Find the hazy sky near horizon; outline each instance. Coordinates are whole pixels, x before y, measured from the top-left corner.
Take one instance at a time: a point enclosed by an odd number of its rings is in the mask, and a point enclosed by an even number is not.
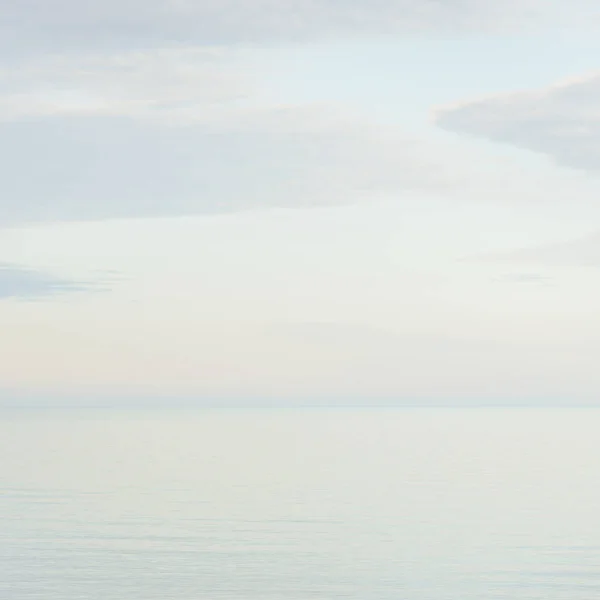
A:
[[[215,401],[261,398],[284,403],[301,399],[378,401],[595,402],[600,393],[600,200],[600,8],[590,0],[348,0],[127,0],[84,3],[73,0],[0,0],[0,386],[6,399],[20,394],[183,397]]]

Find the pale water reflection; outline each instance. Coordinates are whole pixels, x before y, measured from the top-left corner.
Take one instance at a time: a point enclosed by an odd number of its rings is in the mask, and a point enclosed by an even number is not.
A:
[[[600,595],[600,467],[600,409],[320,410],[277,411],[3,412],[0,418],[0,478],[1,492],[0,597],[7,600],[267,600],[323,600],[339,598],[362,600],[463,600],[502,599],[589,600]]]

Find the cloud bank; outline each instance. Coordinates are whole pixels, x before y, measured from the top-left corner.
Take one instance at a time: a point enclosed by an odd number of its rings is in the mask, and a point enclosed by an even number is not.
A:
[[[385,128],[360,117],[341,114],[339,107],[307,106],[269,106],[258,102],[251,74],[241,66],[239,45],[280,43],[334,36],[426,31],[476,31],[550,20],[556,16],[555,4],[536,0],[499,3],[488,0],[350,0],[265,0],[261,1],[111,0],[93,4],[63,0],[28,0],[18,3],[0,3],[0,38],[12,48],[0,72],[0,157],[5,175],[0,181],[0,227],[33,222],[208,214],[260,207],[299,207],[342,204],[380,195],[397,195],[416,190],[439,191],[453,185],[462,167],[455,158],[428,141],[415,141],[394,127]]]
[[[589,19],[597,9],[590,0],[577,0],[569,5],[569,11],[554,0],[430,0],[121,0],[106,0],[102,2],[79,2],[75,0],[21,0],[21,2],[0,2],[0,47],[12,48],[12,55],[60,49],[140,47],[171,42],[202,44],[262,43],[330,38],[336,36],[433,32],[503,31],[527,28],[540,23],[561,23]]]
[[[560,165],[582,169],[593,172],[600,170],[600,72],[542,89],[501,95],[467,103],[437,111],[436,124],[450,131],[469,134],[487,138],[493,141],[511,144],[520,148],[544,154]]]
[[[219,213],[258,207],[297,207],[346,203],[374,194],[395,194],[414,189],[431,190],[450,185],[455,169],[445,151],[428,142],[415,141],[395,127],[383,127],[331,106],[258,105],[242,100],[251,97],[252,84],[227,52],[216,49],[157,50],[78,58],[48,57],[0,72],[0,154],[4,175],[0,180],[0,226],[32,222]]]
[[[0,127],[0,157],[6,173],[0,182],[0,224],[8,225],[37,221],[217,213],[256,207],[329,205],[350,202],[368,194],[395,193],[413,189],[436,189],[452,181],[451,166],[431,155],[427,146],[384,130],[355,123],[319,125],[314,131],[299,124],[291,128],[272,123],[272,114],[254,114],[252,129],[231,131],[210,125],[178,127],[142,125],[129,119],[112,118],[90,119],[76,117],[11,123]]]

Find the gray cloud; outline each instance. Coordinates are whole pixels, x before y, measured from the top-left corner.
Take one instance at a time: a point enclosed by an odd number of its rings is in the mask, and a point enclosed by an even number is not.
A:
[[[21,299],[38,299],[70,292],[94,291],[98,289],[97,283],[70,280],[54,276],[46,272],[8,264],[0,264],[0,300],[12,298]]]
[[[211,44],[300,40],[345,35],[432,31],[444,32],[467,31],[513,30],[539,22],[553,22],[589,18],[597,9],[590,0],[577,0],[565,9],[561,2],[542,0],[413,0],[112,0],[101,2],[80,2],[73,0],[4,0],[0,5],[0,38],[4,47],[11,50],[11,54],[86,47],[110,48],[139,47],[168,42]]]
[[[593,171],[600,170],[600,73],[565,82],[545,89],[503,95],[466,103],[438,111],[436,117],[437,124],[448,130],[485,137],[494,141],[512,144],[521,148],[545,154],[561,165]]]
[[[189,123],[184,126],[114,117],[66,117],[9,122],[0,126],[0,156],[4,174],[0,182],[0,224],[7,225],[36,221],[75,220],[213,213],[269,206],[291,207],[344,203],[375,193],[396,193],[412,189],[439,189],[453,182],[452,165],[430,147],[405,138],[398,132],[350,120],[337,122],[321,112],[292,109],[257,111],[234,123]]]
[[[268,206],[291,207],[351,202],[367,194],[396,193],[415,188],[434,189],[448,185],[455,177],[445,152],[408,138],[395,127],[380,127],[328,106],[255,106],[248,100],[253,84],[236,64],[236,55],[220,49],[181,48],[80,57],[51,56],[0,71],[0,153],[4,174],[0,182],[0,225],[53,220],[76,220],[216,213]]]

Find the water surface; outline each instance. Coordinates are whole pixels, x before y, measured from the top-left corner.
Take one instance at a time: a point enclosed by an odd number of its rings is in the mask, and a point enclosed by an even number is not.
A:
[[[323,410],[275,411],[0,411],[0,597],[6,600],[325,600],[329,599],[376,600],[591,600],[600,594],[600,409],[475,409]]]

